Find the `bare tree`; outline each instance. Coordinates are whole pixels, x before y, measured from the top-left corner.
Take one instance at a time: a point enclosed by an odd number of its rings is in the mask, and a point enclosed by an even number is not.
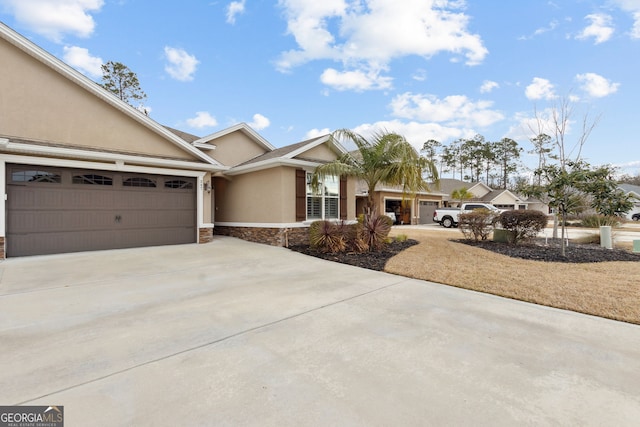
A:
[[[540,188],[546,190],[546,202],[554,208],[554,231],[553,237],[557,239],[557,214],[560,213],[562,220],[561,244],[563,257],[565,253],[566,219],[569,207],[575,195],[575,186],[571,180],[577,175],[574,170],[568,170],[582,164],[582,150],[593,130],[599,122],[601,115],[591,118],[587,112],[581,117],[579,133],[570,132],[575,114],[575,105],[569,97],[564,97],[550,109],[550,116],[545,118],[534,108],[536,125],[530,126],[530,130],[536,135],[546,134],[551,136],[556,152],[555,158],[559,164],[547,166],[537,169],[536,174],[545,179],[541,184]]]

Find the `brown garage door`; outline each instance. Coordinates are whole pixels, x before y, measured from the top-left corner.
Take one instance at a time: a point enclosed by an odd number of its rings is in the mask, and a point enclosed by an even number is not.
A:
[[[7,165],[7,256],[19,256],[188,243],[196,242],[196,184],[194,178],[47,167],[24,165]]]
[[[433,224],[433,215],[438,206],[438,202],[420,200],[419,203],[419,213],[420,217],[419,220],[419,224]]]

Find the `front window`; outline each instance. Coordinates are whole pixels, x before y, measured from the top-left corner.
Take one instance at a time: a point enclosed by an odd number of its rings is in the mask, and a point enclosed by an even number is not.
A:
[[[312,173],[308,172],[307,175],[306,195],[307,217],[308,220],[330,219],[339,219],[339,190],[340,186],[339,177],[332,176],[326,177],[320,183],[319,188],[315,192],[311,184]]]

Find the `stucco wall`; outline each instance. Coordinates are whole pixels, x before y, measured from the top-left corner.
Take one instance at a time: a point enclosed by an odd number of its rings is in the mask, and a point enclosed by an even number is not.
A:
[[[240,130],[211,141],[216,147],[211,156],[224,165],[229,166],[234,166],[247,161],[265,153],[267,150],[259,145]]]
[[[295,168],[289,167],[275,167],[247,174],[233,176],[230,180],[219,178],[214,178],[215,188],[215,210],[214,215],[216,223],[222,222],[267,223],[296,223],[295,208],[296,195],[295,190]],[[347,181],[347,194],[348,200],[347,219],[356,219],[355,191],[356,182],[353,178]]]
[[[286,167],[277,167],[241,175],[237,175],[228,180],[221,178],[215,178],[215,222],[279,223],[290,223],[295,222],[295,169]]]
[[[298,157],[305,159],[309,159],[325,161],[329,162],[336,159],[336,153],[326,144],[322,144],[318,146],[308,150],[303,153]]]
[[[0,63],[2,67],[0,82],[0,135],[50,142],[136,153],[151,154],[166,157],[193,160],[193,156],[178,147],[158,134],[143,126],[114,107],[103,101],[52,69],[18,49],[4,40],[0,38]]]
[[[519,203],[515,202],[517,201],[507,193],[503,193],[498,197],[491,202],[495,205],[516,205],[516,209]]]

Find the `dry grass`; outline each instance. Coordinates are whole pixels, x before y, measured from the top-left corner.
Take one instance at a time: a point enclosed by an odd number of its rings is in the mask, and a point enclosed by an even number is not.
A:
[[[420,243],[391,258],[386,265],[385,271],[392,273],[539,304],[632,323],[640,324],[640,262],[608,262],[585,264],[553,263],[517,259],[449,240],[461,238],[461,233],[455,230],[438,231],[407,229],[401,231]]]

